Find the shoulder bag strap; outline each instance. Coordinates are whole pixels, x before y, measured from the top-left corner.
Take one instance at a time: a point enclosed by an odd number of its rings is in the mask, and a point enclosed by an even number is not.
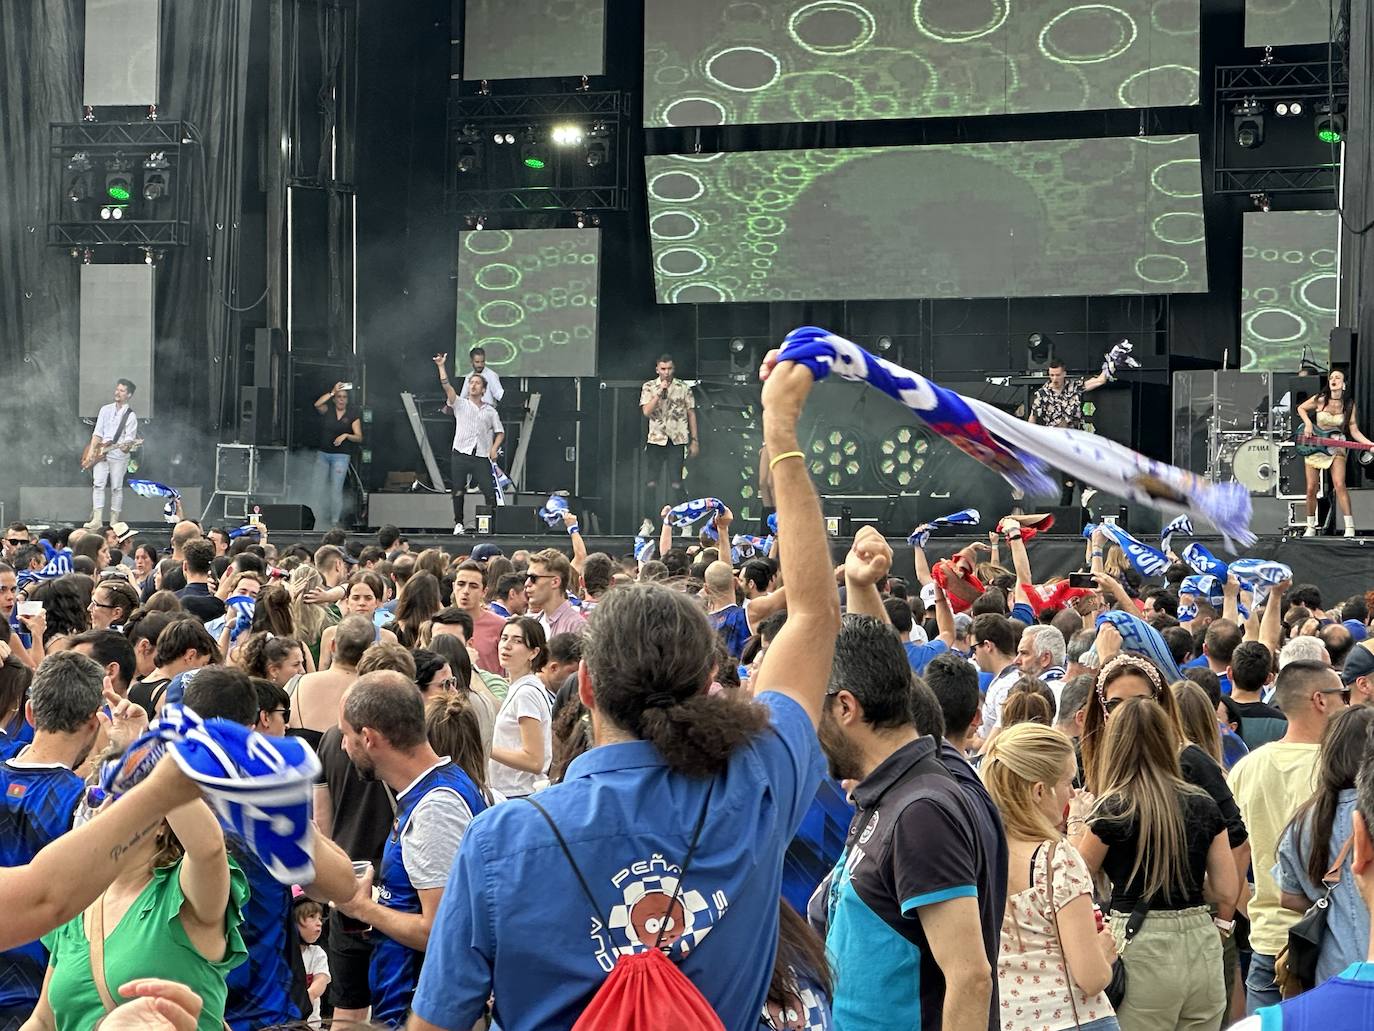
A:
[[[104,929],[104,906],[105,896],[103,892],[89,910],[90,915],[88,939],[89,949],[89,962],[93,982],[103,1006],[108,1013],[117,1007],[106,983],[104,957],[105,936]]]
[[[712,790],[708,789],[686,856],[682,864],[681,870],[668,911],[670,915],[678,903],[687,874],[699,840],[709,806]],[[668,927],[669,921],[665,920],[655,941],[655,949],[661,948],[663,936]]]
[[[1346,839],[1330,869],[1325,873],[1322,880],[1324,885],[1328,888],[1328,892],[1334,889],[1341,879],[1343,867],[1353,845],[1353,835]]]
[[[1064,962],[1066,987],[1074,1018],[1074,1027],[1081,1027],[1075,996],[1076,989],[1060,930],[1054,890],[1052,871],[1052,861],[1059,842],[1051,842],[1045,856],[1045,890],[1055,935]]]
[[[1139,900],[1129,916],[1124,930],[1122,947],[1117,951],[1119,955],[1128,946],[1139,932],[1151,908],[1148,896]]]
[[[597,903],[587,881],[575,860],[561,832],[549,813],[536,801],[532,797],[526,796],[523,800],[535,808],[549,825],[564,855],[576,876],[580,886],[591,907],[593,912],[598,918],[603,920],[603,926],[610,927],[609,917],[604,916]]]

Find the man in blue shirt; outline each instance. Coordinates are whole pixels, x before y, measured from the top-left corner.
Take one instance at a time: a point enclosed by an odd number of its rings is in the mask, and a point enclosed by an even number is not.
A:
[[[100,726],[98,714],[102,704],[102,668],[90,658],[70,651],[57,653],[43,662],[30,685],[27,715],[34,728],[33,741],[22,752],[0,764],[0,866],[17,866],[30,862],[43,846],[69,831],[85,785],[72,769],[84,763],[96,740]],[[18,1027],[32,1012],[39,997],[48,964],[46,949],[36,940],[0,953],[0,1027]]]
[[[711,624],[724,643],[731,658],[737,661],[750,634],[749,624],[743,607],[735,602],[735,581],[733,569],[727,561],[716,561],[706,567],[704,595]]]
[[[950,650],[955,640],[955,625],[954,616],[944,592],[937,582],[932,581],[928,586],[933,589],[935,617],[939,636],[925,644],[918,644],[907,642],[904,645],[909,664],[914,672],[919,674],[923,673],[930,661],[937,656]]]
[[[291,912],[291,887],[278,882],[238,835],[225,831],[227,851],[249,880],[250,894],[244,906],[240,929],[249,959],[228,973],[225,1021],[234,1031],[254,1031],[258,1028],[293,1022],[309,1016],[308,1008],[302,1013],[300,995],[304,990],[304,969],[300,959],[300,943]],[[244,673],[228,667],[208,667],[186,685],[183,703],[203,718],[223,718],[248,727],[258,724],[261,711],[257,689]],[[321,901],[345,901],[352,896],[355,885],[351,864],[337,847],[316,836],[316,881],[309,887],[311,896]]]
[[[493,995],[497,1023],[524,1031],[552,1031],[572,1026],[619,961],[660,945],[729,1028],[756,1027],[764,1005],[776,955],[783,852],[816,794],[823,767],[816,735],[839,617],[838,596],[820,509],[797,438],[796,422],[814,380],[807,368],[770,357],[764,363],[764,439],[772,458],[789,613],[755,677],[756,705],[708,691],[715,634],[699,604],[673,589],[650,583],[610,590],[590,618],[579,675],[579,697],[590,708],[595,747],[572,762],[563,781],[531,799],[499,805],[477,817],[469,830],[443,898],[413,1007],[412,1030],[471,1028]],[[682,869],[694,835],[698,841],[687,871]]]
[[[1338,975],[1318,985],[1312,990],[1277,1005],[1259,1008],[1253,1015],[1233,1026],[1232,1031],[1299,1031],[1318,1028],[1340,1031],[1374,1026],[1374,948],[1372,944],[1366,962],[1353,964]],[[1356,807],[1353,815],[1352,844],[1349,873],[1342,875],[1352,877],[1368,910],[1374,911],[1374,748],[1366,747],[1356,784]]]
[[[395,820],[386,842],[377,878],[378,898],[373,902],[371,878],[364,878],[355,897],[337,907],[344,914],[371,926],[378,935],[369,970],[373,1021],[386,1026],[400,1025],[406,1018],[450,870],[469,824],[488,804],[469,776],[446,756],[437,756],[427,739],[424,702],[414,682],[396,671],[380,670],[361,677],[342,698],[339,724],[345,752],[362,775],[384,781],[395,794]]]
[[[962,786],[941,755],[942,740],[921,734],[913,724],[912,689],[902,651],[873,585],[888,571],[892,550],[873,528],[861,529],[845,566],[849,611],[837,642],[827,702],[819,732],[834,778],[859,780],[852,792],[857,811],[842,859],[830,878],[826,945],[835,976],[834,1022],[847,1031],[940,1027],[948,1031],[994,1031],[1000,1025],[994,975],[1005,896],[1005,841],[979,800]]]

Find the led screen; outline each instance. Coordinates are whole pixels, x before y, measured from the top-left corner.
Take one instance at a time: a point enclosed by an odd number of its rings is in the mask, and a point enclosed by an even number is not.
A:
[[[1190,135],[935,146],[729,153],[645,158],[657,291],[661,302],[691,302],[1089,295],[1204,291],[1207,287],[1198,137]]]
[[[1297,373],[1304,348],[1319,362],[1326,365],[1329,348],[1329,336],[1337,321],[1337,298],[1339,221],[1334,211],[1287,211],[1283,212],[1247,212],[1244,217],[1241,308],[1243,369]]]
[[[1333,8],[1331,0],[1245,0],[1245,46],[1283,45],[1326,42],[1331,38],[1330,23]],[[1334,9],[1339,11],[1340,6],[1337,2]]]
[[[645,125],[667,126],[931,117],[1197,104],[1199,0],[1118,0],[1112,3],[1066,3],[1041,0],[773,0],[769,2],[650,0],[646,3]]]
[[[459,233],[457,328],[455,355],[460,359],[474,346],[483,346],[489,363],[500,375],[577,377],[595,375],[600,244],[600,230],[485,230]]]
[[[463,78],[470,80],[595,75],[604,73],[605,0],[466,0]]]

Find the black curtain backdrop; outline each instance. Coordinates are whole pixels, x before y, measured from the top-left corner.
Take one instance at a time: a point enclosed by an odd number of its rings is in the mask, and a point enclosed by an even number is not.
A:
[[[1355,328],[1358,334],[1355,388],[1363,427],[1368,433],[1374,414],[1374,233],[1369,224],[1374,221],[1374,129],[1370,129],[1374,111],[1374,15],[1369,0],[1348,0],[1344,22],[1348,29],[1350,92],[1347,114],[1347,139],[1344,160],[1344,185],[1341,244],[1341,325]]]
[[[13,513],[21,484],[80,482],[70,454],[90,432],[75,416],[79,322],[79,268],[66,249],[47,246],[48,198],[52,183],[49,155],[49,122],[80,120],[85,0],[8,0],[0,5],[0,50],[6,58],[0,70],[0,152],[5,158],[6,188],[0,192],[0,388],[0,425],[5,426],[5,446],[0,449],[0,498]],[[192,122],[197,146],[179,173],[194,175],[192,245],[168,252],[158,272],[155,359],[159,390],[158,433],[187,452],[180,482],[193,482],[204,469],[212,469],[224,358],[235,331],[235,307],[252,308],[254,297],[238,297],[234,275],[242,182],[248,29],[254,0],[221,0],[215,3],[163,2],[160,117]],[[95,260],[142,261],[137,251]],[[164,467],[146,473],[159,479],[172,474]],[[41,461],[45,453],[57,458],[50,466]],[[107,121],[130,117],[100,113]]]

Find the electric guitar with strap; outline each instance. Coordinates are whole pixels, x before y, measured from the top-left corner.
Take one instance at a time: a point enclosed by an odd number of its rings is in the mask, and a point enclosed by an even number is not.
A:
[[[110,443],[106,443],[93,438],[87,442],[81,457],[81,470],[88,470],[103,460],[110,451],[121,450],[128,452],[131,457],[131,465],[130,472],[137,472],[137,467],[132,460],[132,454],[144,443],[143,438],[138,438],[126,444],[118,443],[132,413],[132,407],[127,405]]]
[[[1314,434],[1303,434],[1296,437],[1296,450],[1299,455],[1305,457],[1318,454],[1333,455],[1332,447],[1352,451],[1374,452],[1374,445],[1366,444],[1348,439],[1338,430],[1324,431],[1319,428],[1314,428]]]

